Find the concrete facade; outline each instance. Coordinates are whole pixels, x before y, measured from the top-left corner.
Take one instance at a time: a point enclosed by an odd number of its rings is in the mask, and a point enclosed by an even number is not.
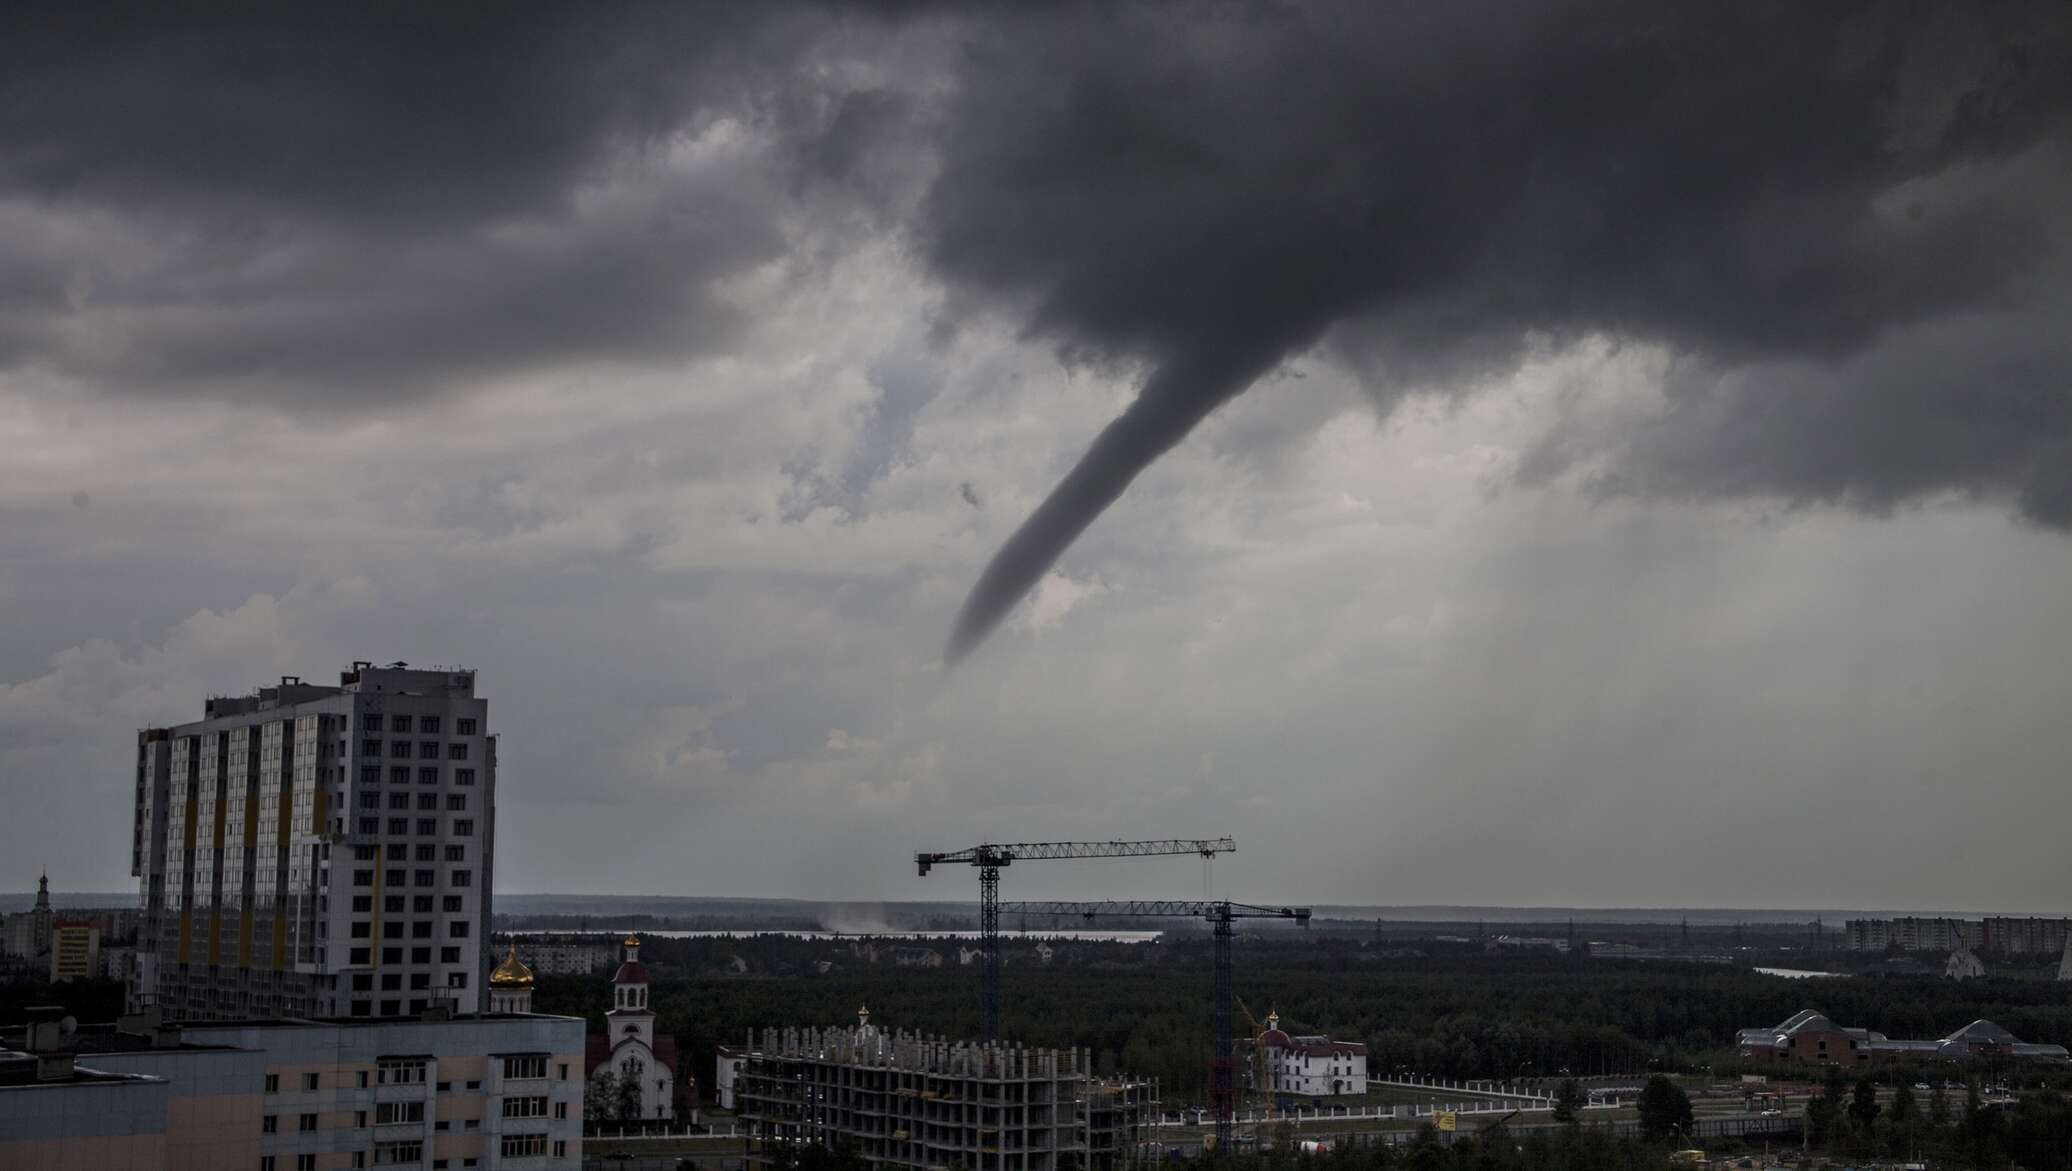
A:
[[[83,1029],[69,1041],[83,1051],[66,1057],[98,1076],[160,1087],[156,1094],[126,1099],[102,1093],[100,1131],[72,1134],[85,1123],[67,1123],[69,1138],[139,1138],[154,1125],[146,1167],[178,1171],[252,1168],[265,1171],[399,1166],[570,1170],[580,1166],[582,1115],[581,1051],[583,1023],[578,1017],[488,1016],[443,1020],[240,1022],[125,1032],[106,1026]],[[0,1087],[0,1168],[47,1165],[9,1162],[15,1103],[37,1099]],[[125,1157],[128,1148],[116,1143],[108,1149]]]
[[[139,880],[141,916],[135,969],[130,973],[132,1009],[154,1004],[172,1019],[207,1020],[283,1015],[380,1017],[417,1014],[437,1004],[463,1014],[482,1008],[494,867],[496,745],[472,671],[423,670],[356,662],[333,688],[290,677],[249,697],[209,699],[201,721],[137,734],[132,872]]]
[[[751,1138],[750,1163],[768,1166],[792,1141],[843,1142],[872,1163],[919,1169],[963,1168],[972,1171],[1113,1171],[1133,1152],[1142,1120],[1156,1109],[1156,1094],[1146,1081],[1097,1081],[1086,1052],[975,1044],[880,1030],[863,1013],[859,1025],[844,1028],[767,1030],[745,1048],[723,1053],[717,1073]]]

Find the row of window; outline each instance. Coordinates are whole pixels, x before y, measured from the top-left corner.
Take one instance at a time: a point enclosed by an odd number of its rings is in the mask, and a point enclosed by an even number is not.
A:
[[[409,836],[412,830],[412,823],[410,818],[393,817],[387,819],[387,833],[396,836]],[[364,816],[358,819],[358,833],[364,835],[376,835],[382,832],[383,818]],[[418,818],[415,824],[417,836],[437,836],[440,832],[437,818]],[[452,824],[452,835],[465,837],[474,836],[474,819],[456,819]]]
[[[421,792],[416,795],[414,806],[419,811],[438,812],[441,806],[439,793]],[[390,792],[387,796],[386,806],[391,810],[407,811],[413,807],[412,794],[405,792]],[[364,809],[377,810],[383,807],[382,793],[363,790],[359,796],[359,804]],[[444,808],[448,811],[466,811],[468,795],[464,793],[447,793],[445,797]]]
[[[418,914],[424,914],[433,912],[433,896],[427,895],[408,896],[400,895],[385,895],[383,901],[383,913],[406,913],[406,900],[409,904],[408,910]],[[440,898],[440,909],[446,913],[465,913],[464,896],[448,895]],[[352,902],[352,910],[356,913],[371,913],[373,900],[371,895],[355,895]]]
[[[371,964],[371,946],[349,947],[349,966],[367,966]],[[404,963],[405,948],[397,946],[388,946],[381,949],[381,965],[399,965]],[[414,947],[409,950],[411,964],[430,964],[430,947]],[[458,983],[449,983],[450,987],[465,987],[465,971],[449,975],[462,977]],[[442,958],[450,949],[441,948],[442,963],[454,963],[459,961]],[[467,935],[466,930],[454,933],[457,937]]]
[[[360,773],[360,782],[363,787],[379,787],[383,780],[382,767],[378,765],[362,765]],[[419,766],[416,771],[417,784],[436,785],[440,780],[440,768]],[[407,766],[394,766],[389,769],[388,779],[391,784],[408,785],[412,778],[411,768]],[[454,769],[454,781],[457,786],[473,786],[476,782],[476,771],[471,768]]]
[[[397,759],[417,759],[436,760],[441,758],[442,741],[424,741],[394,740],[388,742],[388,756]],[[444,759],[458,761],[469,759],[468,743],[460,741],[444,742]],[[383,756],[383,741],[379,739],[362,739],[360,753],[361,758],[378,758]]]
[[[413,871],[391,867],[384,874],[385,885],[392,888],[408,886],[438,886],[437,871],[432,869],[417,869]],[[449,884],[454,887],[471,887],[471,870],[457,869],[449,872]],[[374,869],[354,869],[353,885],[357,887],[373,886],[374,880]]]
[[[361,716],[361,731],[366,732],[377,732],[385,730],[396,733],[409,733],[413,726],[413,717],[407,714],[398,713],[386,716],[380,713],[366,713]],[[415,718],[415,730],[421,734],[440,734],[442,718],[436,715],[422,715]],[[475,718],[463,717],[455,719],[455,735],[472,736],[477,734],[478,722]]]
[[[357,992],[374,991],[373,973],[355,973],[352,977],[352,990]],[[458,964],[462,962],[462,949],[457,947],[441,947],[439,951],[439,964]],[[410,949],[410,964],[430,964],[432,950],[429,946]],[[382,975],[382,991],[401,990],[398,974],[391,973]],[[465,987],[465,972],[454,973],[463,977],[463,982],[456,986]],[[404,962],[399,957],[395,963]],[[420,988],[429,985],[415,985]]]

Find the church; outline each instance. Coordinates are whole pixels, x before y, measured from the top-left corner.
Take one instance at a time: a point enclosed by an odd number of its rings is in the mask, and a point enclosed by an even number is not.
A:
[[[677,1090],[678,1057],[674,1036],[657,1035],[655,1015],[649,1004],[649,983],[646,970],[639,960],[640,939],[629,934],[622,942],[624,960],[613,975],[613,1006],[606,1015],[606,1031],[587,1036],[586,1073],[595,1096],[620,1103],[621,1121],[678,1119]],[[595,1117],[592,1121],[609,1122],[609,1117]],[[623,1089],[630,1081],[636,1089]]]

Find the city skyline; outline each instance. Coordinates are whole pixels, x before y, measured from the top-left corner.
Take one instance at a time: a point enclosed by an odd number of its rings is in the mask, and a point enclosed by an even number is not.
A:
[[[405,24],[359,10],[188,25],[151,11],[84,30],[53,14],[0,47],[23,95],[0,165],[0,855],[72,889],[125,890],[135,736],[290,674],[319,680],[357,660],[474,670],[499,707],[499,890],[969,899],[961,878],[912,874],[912,852],[993,841],[1235,835],[1207,888],[1232,897],[1326,903],[1841,907],[2055,913],[2066,888],[2063,716],[2072,628],[2072,183],[2065,12],[2015,6],[2001,23],[1885,8],[1718,14],[1578,0],[1489,12],[1316,4],[1182,18],[1155,6],[1003,12],[754,5],[572,8],[508,23],[456,8]],[[1200,867],[1022,873],[1019,897],[1199,897]],[[1115,460],[1101,436],[1143,402],[1154,417]],[[1017,541],[1062,484],[1071,510]]]

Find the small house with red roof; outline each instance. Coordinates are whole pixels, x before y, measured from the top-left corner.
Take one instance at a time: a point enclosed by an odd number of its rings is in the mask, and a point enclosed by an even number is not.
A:
[[[1322,1035],[1291,1036],[1280,1028],[1278,1012],[1270,1012],[1266,1019],[1267,1029],[1255,1039],[1269,1093],[1321,1097],[1366,1093],[1368,1078],[1368,1058],[1365,1043],[1337,1041]]]

